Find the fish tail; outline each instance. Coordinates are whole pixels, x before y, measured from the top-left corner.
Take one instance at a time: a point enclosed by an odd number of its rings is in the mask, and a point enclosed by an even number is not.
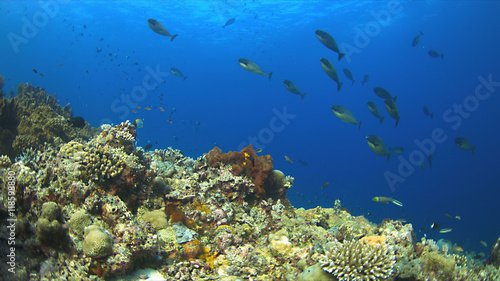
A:
[[[269,72],[268,76],[267,74],[269,81],[271,81],[271,79],[273,72]]]
[[[352,80],[352,85],[354,85],[355,80]]]
[[[187,79],[187,76],[184,76],[183,79],[183,81]]]
[[[474,154],[476,149],[476,146],[473,146],[471,150],[472,150],[472,154]]]
[[[399,117],[396,121],[395,127],[397,127],[400,119]]]
[[[361,120],[358,124],[358,128],[360,131],[361,126],[361,122],[362,124]]]
[[[174,39],[175,38],[179,35],[177,34],[173,34],[175,35],[171,35],[170,39],[171,43]]]
[[[347,54],[345,53],[339,53],[338,60],[339,61]]]
[[[338,86],[338,92],[339,92],[343,84],[344,83],[340,83],[339,81]]]
[[[393,100],[395,103],[398,96],[395,96],[393,99]]]
[[[305,97],[307,93],[303,93],[301,96],[301,100],[303,100]]]
[[[402,207],[403,207],[403,203],[397,200],[393,199],[392,200],[391,202],[396,205]]]
[[[224,28],[222,29],[225,29],[225,25],[224,25],[220,27]]]
[[[384,116],[380,118],[380,124],[382,124],[385,118],[385,116]]]

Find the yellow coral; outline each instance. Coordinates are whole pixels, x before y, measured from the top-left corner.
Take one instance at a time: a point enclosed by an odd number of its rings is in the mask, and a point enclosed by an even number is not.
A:
[[[228,225],[220,225],[216,230],[217,233],[220,230],[224,229],[228,229],[230,230],[232,234],[236,234],[236,232],[234,228]]]
[[[377,246],[383,244],[386,240],[387,239],[383,236],[366,236],[361,239],[360,240],[360,241],[369,245],[370,246]]]

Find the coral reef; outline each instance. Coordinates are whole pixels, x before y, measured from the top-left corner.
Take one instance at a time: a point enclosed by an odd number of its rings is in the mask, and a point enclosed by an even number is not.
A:
[[[72,127],[68,120],[72,117],[71,107],[68,105],[61,107],[54,95],[50,95],[46,94],[45,90],[26,83],[20,84],[17,88],[17,96],[7,99],[2,92],[0,96],[0,155],[6,155],[12,160],[29,148],[39,148],[45,143],[55,143],[66,142],[77,137],[84,139],[89,139],[97,132],[87,124],[81,129]],[[1,76],[0,91],[3,85],[3,76]]]
[[[417,240],[411,224],[386,219],[377,225],[360,216],[353,216],[336,200],[333,208],[296,209],[287,201],[286,194],[294,179],[273,168],[271,156],[258,156],[250,145],[238,152],[223,153],[218,147],[197,159],[186,157],[179,151],[171,148],[148,151],[135,147],[136,131],[130,122],[101,126],[101,132],[89,139],[82,137],[83,128],[64,128],[64,122],[70,115],[69,108],[60,108],[53,96],[47,96],[43,90],[24,84],[19,87],[21,99],[0,99],[0,121],[14,120],[1,130],[2,146],[11,150],[14,139],[22,152],[18,155],[0,151],[4,156],[0,157],[0,196],[5,199],[12,195],[4,178],[7,173],[15,173],[17,277],[21,280],[76,280],[125,279],[134,269],[152,267],[167,280],[454,280],[499,280],[498,243],[494,246],[487,264],[481,265],[479,259],[453,252],[448,244],[427,239]],[[0,214],[7,214],[9,207],[7,200],[1,200]],[[22,119],[26,126],[37,127],[36,134],[25,128],[17,129]],[[43,113],[50,117],[51,122],[43,122],[39,116]],[[3,238],[9,235],[5,227],[0,229]],[[0,243],[0,250],[7,252],[6,243]],[[50,140],[45,144],[39,144],[40,139]],[[6,263],[1,263],[0,269],[5,270]],[[33,116],[33,122],[24,116]]]
[[[393,267],[396,261],[394,253],[391,247],[387,246],[382,243],[370,243],[352,240],[341,243],[335,243],[327,250],[320,263],[324,270],[330,273],[340,280],[381,280],[386,279],[392,275],[393,271]]]
[[[485,264],[487,264],[495,266],[496,268],[500,268],[500,237],[495,244],[492,247],[490,255],[486,261]]]

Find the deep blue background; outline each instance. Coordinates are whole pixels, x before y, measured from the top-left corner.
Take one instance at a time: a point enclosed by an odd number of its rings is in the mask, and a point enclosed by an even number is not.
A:
[[[275,167],[296,178],[294,186],[289,192],[289,198],[296,207],[332,206],[337,197],[355,215],[363,215],[378,223],[384,218],[403,218],[413,224],[418,236],[449,239],[468,250],[489,252],[478,242],[484,239],[490,246],[500,234],[499,107],[498,88],[455,129],[443,117],[444,112],[474,94],[480,76],[500,82],[500,32],[500,3],[493,1],[415,1],[411,2],[353,1],[153,1],[1,1],[0,6],[0,73],[7,78],[4,91],[14,90],[19,83],[27,82],[46,88],[48,93],[55,93],[61,104],[70,103],[75,116],[82,116],[96,127],[102,122],[115,123],[142,118],[145,126],[138,130],[138,145],[153,144],[153,148],[174,147],[195,158],[218,145],[225,151],[236,150],[241,143],[265,130],[276,115],[272,110],[285,111],[296,116],[262,148],[273,157]],[[380,135],[389,147],[405,146],[404,158],[419,150],[414,141],[429,138],[434,128],[442,128],[448,139],[436,146],[432,170],[416,167],[415,172],[391,191],[382,174],[387,171],[398,174],[399,159],[393,156],[390,162],[370,150],[365,139],[366,134]],[[120,95],[130,96],[133,88],[141,86],[148,70],[157,68],[168,73],[171,66],[178,68],[188,77],[185,81],[169,73],[155,90],[147,91],[147,98],[130,106],[121,101]],[[324,47],[313,33],[317,28],[332,34],[341,48],[360,47],[338,63],[336,53]],[[396,96],[402,120],[397,128],[385,109],[383,101],[372,92],[379,85]],[[336,118],[330,110],[332,103],[348,107],[362,124],[361,130]],[[322,71],[320,57],[328,58],[335,66],[344,85],[339,94],[336,90],[336,84]],[[239,66],[237,58],[247,58],[274,74],[271,82],[264,76],[249,73]],[[147,18],[158,19],[172,34],[179,33],[174,41],[153,32],[147,25]],[[293,80],[307,96],[303,101],[285,90],[282,79]],[[453,140],[458,136],[466,137],[477,149],[476,154],[458,149]],[[373,196],[391,196],[403,202],[404,208],[391,204],[381,205],[370,201]],[[386,119],[382,125],[368,111],[366,104],[370,99],[375,102]],[[373,32],[364,46],[356,45],[357,35],[371,26]],[[425,228],[437,221],[445,228],[453,228],[452,233],[442,234]],[[343,67],[349,68],[357,80],[353,87],[342,72]],[[444,60],[430,57],[427,52],[432,49],[444,53]],[[422,106],[428,106],[435,114],[434,121],[422,113]],[[411,41],[421,31],[425,33],[417,47],[411,47]],[[36,30],[22,34],[28,23],[37,23]],[[370,74],[370,81],[363,87],[360,82],[364,74]],[[237,21],[224,29],[220,27],[233,16]],[[41,6],[50,4],[54,11],[50,16]],[[13,38],[25,38],[17,45],[12,43]],[[294,160],[293,164],[285,161],[284,154]],[[390,15],[381,22],[376,15]],[[389,12],[388,5],[395,5],[396,11]],[[444,215],[461,216],[461,221]],[[326,181],[331,184],[324,189],[320,188]],[[306,161],[308,166],[301,165],[298,160]],[[32,68],[45,75],[34,74]]]

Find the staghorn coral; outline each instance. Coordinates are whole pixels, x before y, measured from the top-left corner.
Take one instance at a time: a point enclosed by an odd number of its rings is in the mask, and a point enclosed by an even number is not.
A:
[[[9,167],[12,163],[9,157],[5,155],[1,155],[3,156],[0,156],[0,168],[5,168]]]
[[[340,280],[380,280],[385,279],[391,276],[395,262],[395,257],[394,252],[391,247],[384,245],[371,246],[368,244],[354,240],[341,243],[335,243],[326,253],[320,261],[320,263],[324,270],[330,273]]]

